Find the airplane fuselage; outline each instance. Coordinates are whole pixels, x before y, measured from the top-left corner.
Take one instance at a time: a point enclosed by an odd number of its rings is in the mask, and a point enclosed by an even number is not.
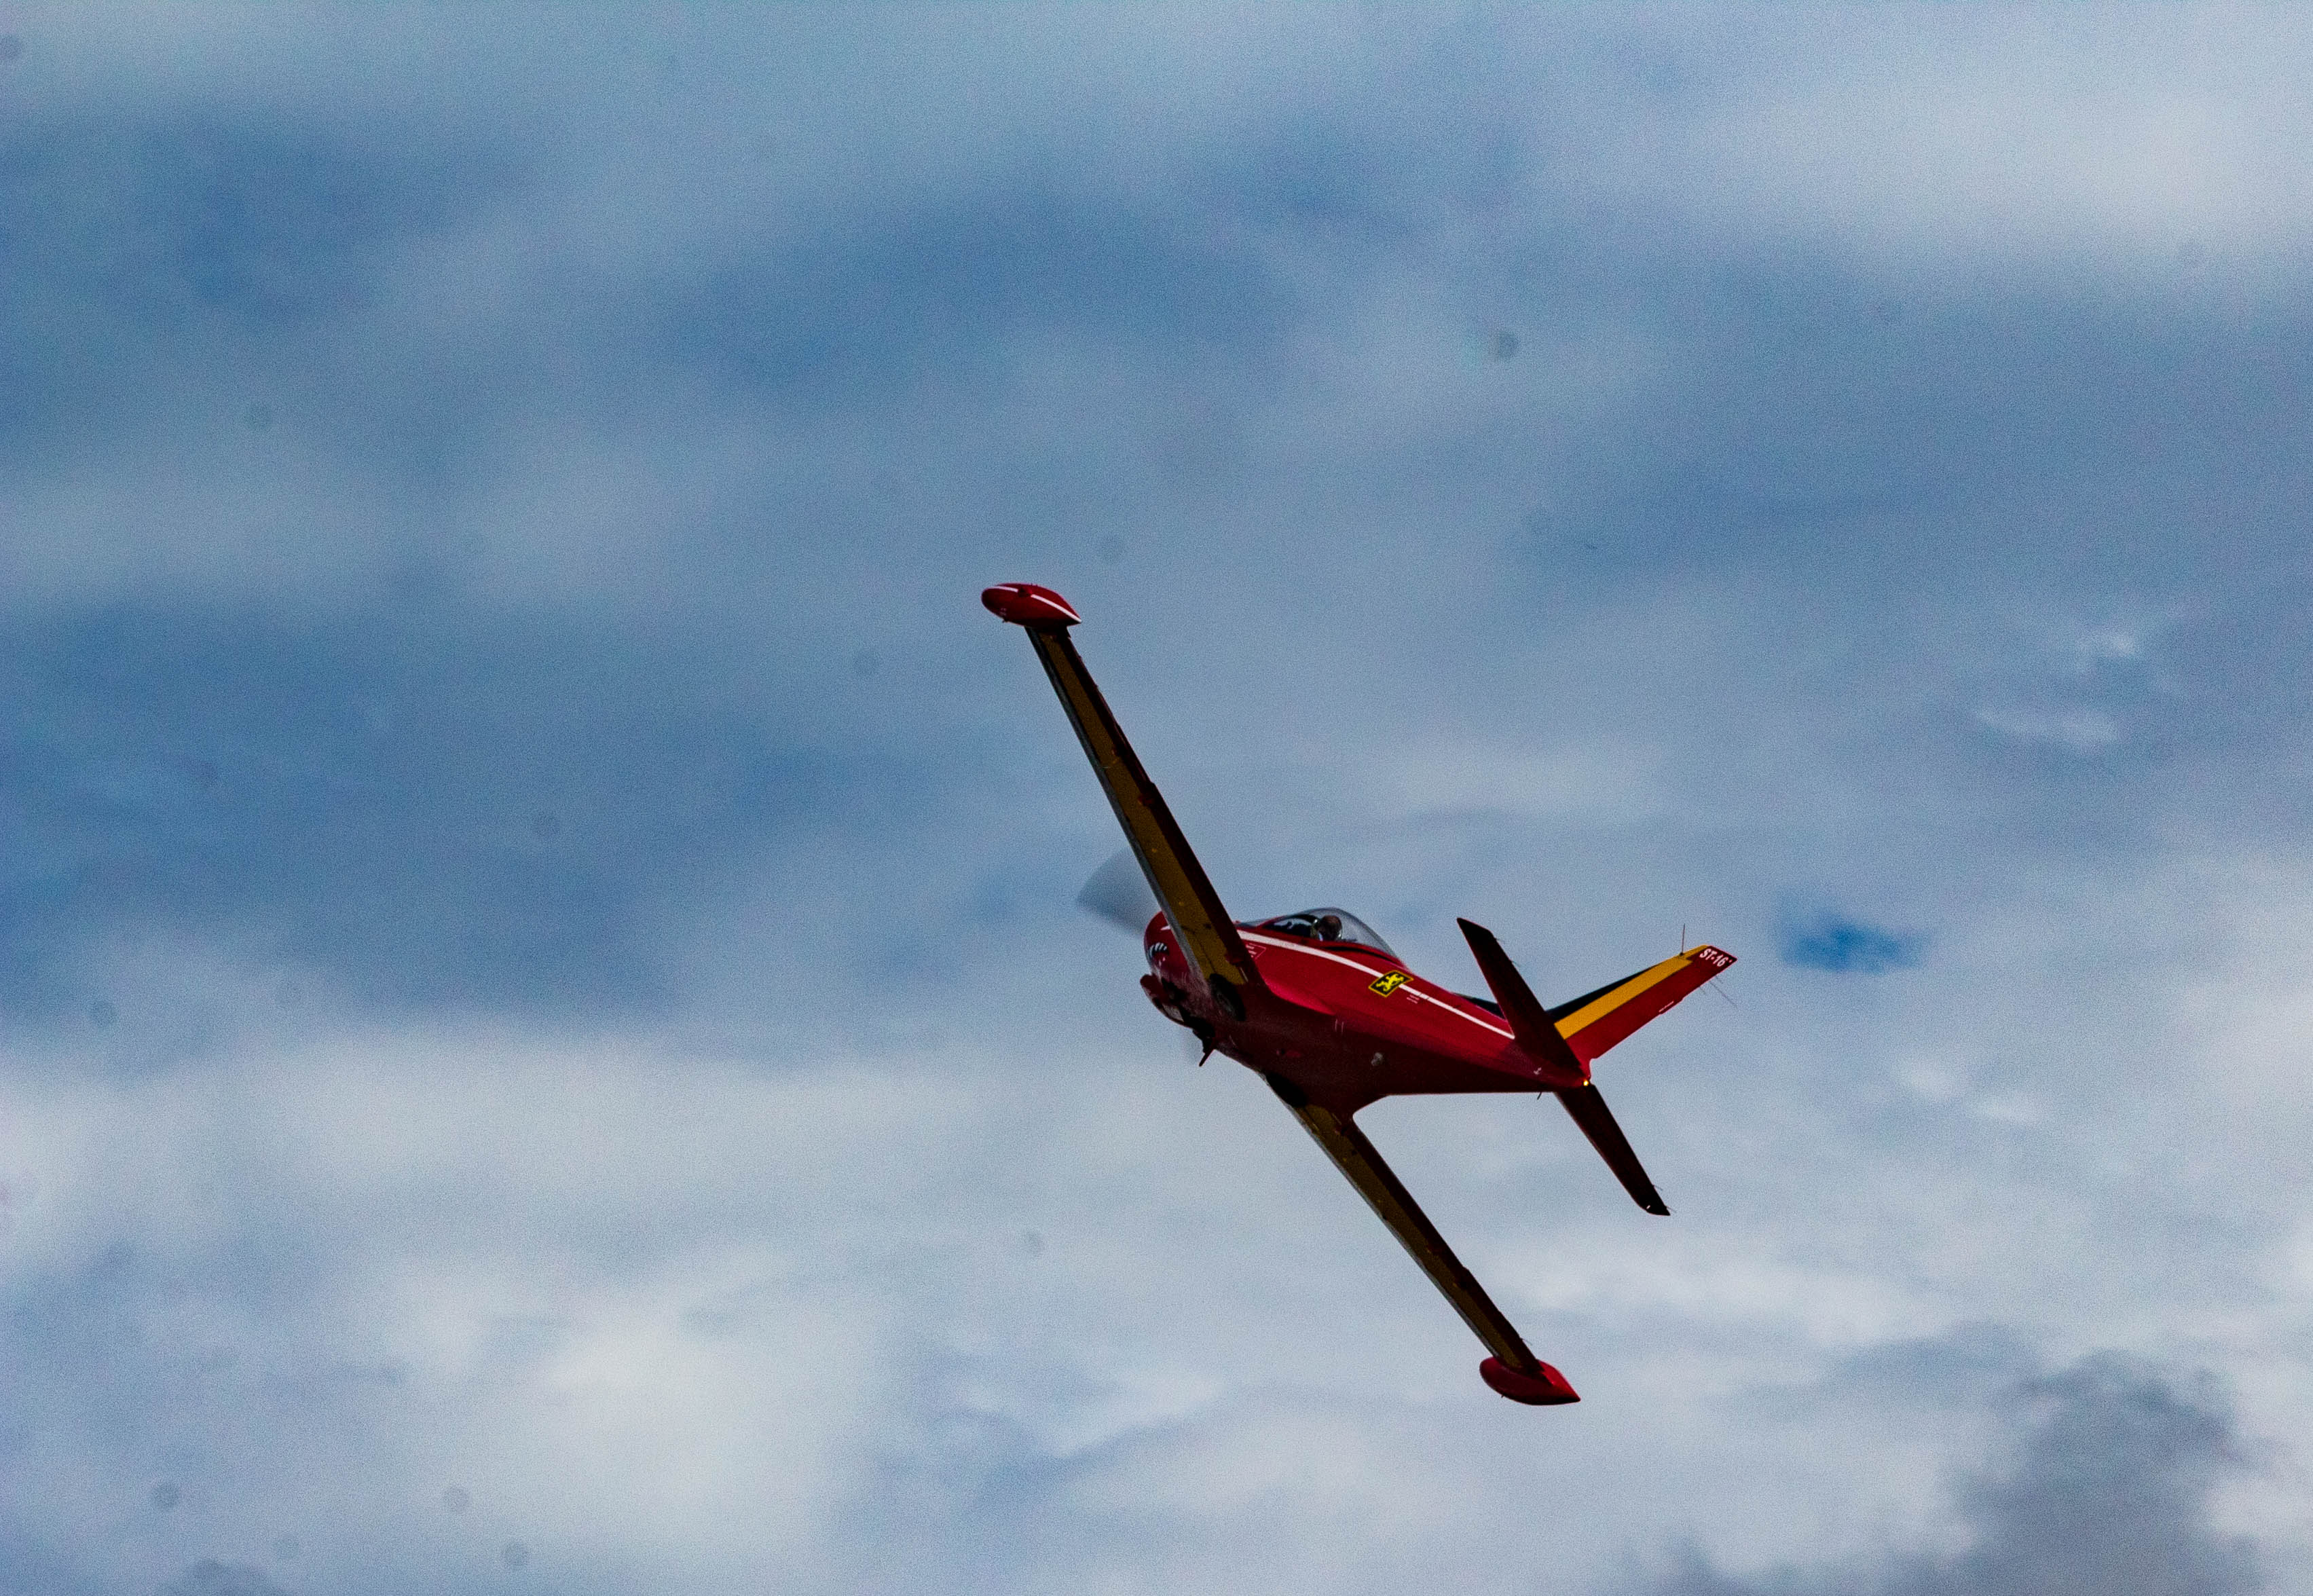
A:
[[[1165,1016],[1192,1028],[1216,1050],[1265,1075],[1279,1076],[1344,1117],[1385,1096],[1474,1092],[1543,1092],[1586,1085],[1588,1075],[1552,1069],[1522,1052],[1508,1022],[1479,1004],[1415,975],[1382,951],[1352,943],[1315,943],[1271,934],[1252,924],[1238,925],[1262,983],[1242,995],[1243,1020],[1226,1014],[1204,996],[1161,911],[1143,933],[1149,971],[1142,988]]]

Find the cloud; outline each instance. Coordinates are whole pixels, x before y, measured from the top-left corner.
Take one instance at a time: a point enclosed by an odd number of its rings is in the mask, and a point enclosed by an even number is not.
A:
[[[2313,225],[2302,197],[2304,86],[2297,70],[2311,48],[2302,17],[2283,7],[2228,13],[2223,46],[2212,41],[2208,12],[2176,11],[2123,38],[2082,30],[2062,10],[2026,8],[1962,15],[1889,10],[1809,22],[1748,17],[1719,37],[1667,25],[1630,30],[1589,83],[1610,83],[1632,127],[1587,163],[1586,180],[1610,193],[1653,197],[1753,248],[1799,239],[1823,251],[1875,259],[1925,274],[1982,267],[2019,275],[2092,273],[2157,291],[2191,292],[2214,262],[2273,293],[2299,269],[2290,259]]]
[[[207,1557],[318,1590],[503,1589],[515,1543],[541,1589],[1094,1589],[1596,1591],[1625,1550],[1691,1528],[1707,1570],[1948,1574],[1937,1489],[2007,1422],[1983,1392],[2085,1346],[2188,1349],[2241,1390],[2240,1445],[2304,1434],[2304,974],[2313,703],[2303,314],[2300,23],[2225,13],[2115,35],[2022,13],[1681,14],[1237,9],[244,13],[37,6],[8,22],[0,397],[0,1357],[17,1400],[0,1445],[0,1547],[25,1588],[154,1591]],[[1603,1061],[1617,1112],[1680,1213],[1648,1221],[1548,1105],[1496,1098],[1377,1106],[1375,1139],[1584,1405],[1536,1416],[1475,1382],[1475,1346],[1254,1079],[1188,1063],[1136,990],[1133,947],[1068,907],[1118,836],[1033,659],[974,599],[1016,577],[1059,585],[1090,618],[1077,637],[1227,899],[1244,912],[1345,902],[1437,978],[1473,982],[1455,914],[1488,922],[1554,995],[1653,963],[1685,924],[1746,962]],[[2021,1544],[2008,1507],[2062,1475],[2029,1427],[1963,1524],[1980,1547]],[[2128,1411],[2136,1377],[2079,1369],[2020,1400],[2051,1416]],[[2302,1501],[2274,1491],[2250,1523],[2278,1582],[2313,1536]],[[1976,1323],[2004,1343],[1904,1361]]]
[[[514,181],[477,149],[413,127],[408,139],[371,143],[227,111],[129,117],[86,107],[13,117],[0,145],[0,194],[11,214],[45,218],[36,248],[22,247],[0,302],[9,337],[0,342],[0,450],[48,466],[86,447],[91,425],[151,426],[220,380],[242,386],[244,398],[218,421],[269,426],[280,398],[252,411],[251,401],[310,391],[310,383],[281,369],[279,355],[317,328],[359,319],[412,241],[471,225]]]
[[[214,1559],[205,1559],[190,1566],[180,1578],[168,1584],[163,1596],[284,1596],[283,1591],[259,1568],[247,1565],[223,1563]]]
[[[1998,1399],[2017,1453],[2010,1464],[1966,1479],[1957,1495],[1967,1545],[1948,1554],[1892,1555],[1878,1564],[1827,1569],[1792,1566],[1750,1577],[1722,1573],[1700,1553],[1688,1553],[1676,1571],[1645,1588],[1656,1596],[1744,1596],[1747,1593],[1876,1592],[1883,1596],[2037,1596],[2072,1592],[2109,1596],[2230,1596],[2267,1588],[2253,1547],[2214,1527],[2211,1497],[2217,1485],[2246,1468],[2229,1407],[2206,1381],[2178,1382],[2141,1361],[2105,1353],[2006,1390]]]
[[[258,970],[306,972],[361,1002],[461,1005],[647,1004],[667,978],[636,937],[648,901],[681,881],[697,884],[835,802],[855,822],[874,787],[837,775],[858,756],[790,740],[725,701],[717,650],[611,641],[560,624],[513,627],[421,604],[415,609],[363,611],[325,627],[291,627],[268,616],[138,608],[65,614],[12,634],[3,668],[21,685],[0,723],[11,752],[0,784],[15,820],[0,939],[12,975],[5,1001],[22,1015],[86,1010],[87,956],[126,929],[215,936]]]

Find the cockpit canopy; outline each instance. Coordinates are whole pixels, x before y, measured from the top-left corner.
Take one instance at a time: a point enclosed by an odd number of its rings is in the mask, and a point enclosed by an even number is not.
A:
[[[1306,941],[1352,943],[1377,951],[1394,960],[1397,956],[1384,940],[1360,919],[1338,908],[1320,908],[1282,916],[1257,923],[1257,929]]]

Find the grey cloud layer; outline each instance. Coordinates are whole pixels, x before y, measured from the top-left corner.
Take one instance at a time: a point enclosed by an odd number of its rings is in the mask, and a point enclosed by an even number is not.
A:
[[[1649,1589],[1668,1596],[1738,1596],[1750,1592],[1871,1591],[1913,1596],[2000,1596],[2011,1592],[2098,1592],[2124,1596],[2217,1596],[2266,1588],[2251,1545],[2212,1526],[2210,1496],[2216,1483],[2246,1466],[2225,1404],[2208,1390],[2179,1389],[2155,1369],[2107,1355],[2002,1391],[1997,1399],[2018,1435],[2013,1462],[1972,1479],[1961,1495],[1970,1545],[1955,1554],[1891,1557],[1886,1565],[1820,1572],[1790,1569],[1755,1579],[1727,1576],[1698,1556]]]

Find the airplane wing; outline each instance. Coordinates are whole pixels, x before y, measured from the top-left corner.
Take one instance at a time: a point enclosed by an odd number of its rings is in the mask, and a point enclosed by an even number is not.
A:
[[[1310,1101],[1291,1083],[1274,1074],[1263,1077],[1493,1355],[1482,1364],[1481,1373],[1497,1392],[1531,1405],[1557,1405],[1580,1399],[1561,1372],[1537,1358],[1478,1281],[1462,1263],[1353,1120]]]
[[[1242,1019],[1241,990],[1261,985],[1255,968],[1228,914],[1074,647],[1066,629],[1081,619],[1060,594],[1032,584],[1007,583],[984,591],[981,601],[992,613],[1026,631],[1112,805],[1135,857],[1162,906],[1185,955],[1223,1010]]]

